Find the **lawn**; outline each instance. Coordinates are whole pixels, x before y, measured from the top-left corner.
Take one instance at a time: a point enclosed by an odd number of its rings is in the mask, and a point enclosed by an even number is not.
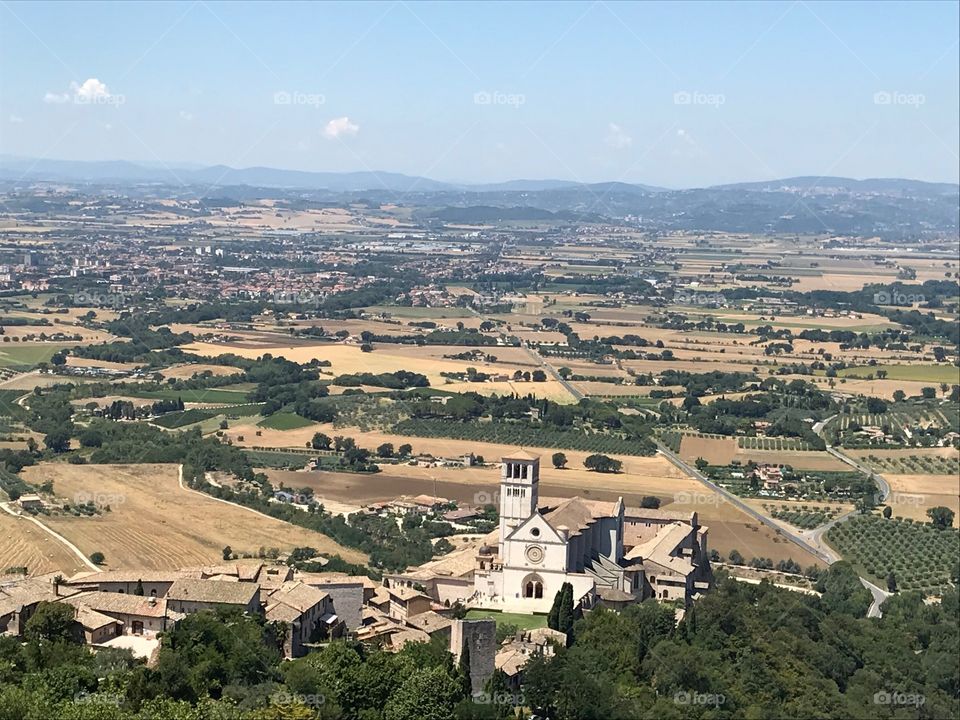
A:
[[[28,344],[20,345],[12,343],[3,343],[0,347],[0,366],[7,367],[30,368],[42,362],[48,362],[53,354],[66,347],[72,346],[49,344]]]
[[[280,412],[269,416],[258,423],[258,426],[278,430],[291,430],[309,426],[314,424],[314,421],[309,420],[294,413]]]
[[[547,626],[547,617],[544,615],[539,615],[507,613],[489,610],[472,609],[468,611],[466,615],[466,619],[472,619],[493,618],[498,625],[505,624],[514,625],[523,630],[538,628]]]
[[[865,378],[870,375],[876,376],[877,370],[885,370],[887,374],[887,379],[924,382],[956,384],[960,379],[960,369],[946,364],[941,365],[919,364],[917,365],[883,365],[845,368],[838,371],[838,375],[842,377]]]

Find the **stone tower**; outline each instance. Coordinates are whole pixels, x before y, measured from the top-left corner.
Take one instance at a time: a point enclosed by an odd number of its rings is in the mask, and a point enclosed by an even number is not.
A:
[[[484,691],[495,670],[495,657],[497,648],[496,637],[496,622],[492,619],[477,619],[473,620],[454,620],[451,628],[450,643],[450,652],[454,655],[456,664],[460,662],[464,647],[469,649],[469,663],[472,695],[476,696]]]

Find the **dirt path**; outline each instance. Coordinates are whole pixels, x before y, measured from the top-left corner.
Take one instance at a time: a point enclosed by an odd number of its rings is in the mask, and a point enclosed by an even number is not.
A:
[[[0,507],[9,514],[20,519],[31,521],[53,537],[72,552],[85,566],[94,571],[99,571],[102,569],[86,557],[78,547],[58,533],[45,525],[34,517],[17,513],[10,507],[8,503],[0,503]]]

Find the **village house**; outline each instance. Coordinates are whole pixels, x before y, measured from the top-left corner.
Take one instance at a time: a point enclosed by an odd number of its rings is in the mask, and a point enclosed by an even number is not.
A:
[[[222,607],[228,607],[252,614],[261,614],[260,587],[254,583],[208,580],[178,579],[172,584],[166,595],[168,608],[174,611],[186,614],[207,610],[215,610]]]
[[[183,615],[168,610],[166,599],[153,596],[143,596],[97,591],[77,593],[63,601],[78,608],[83,608],[105,615],[114,620],[118,627],[117,634],[152,635],[164,631],[173,626]]]
[[[344,633],[345,627],[343,622],[334,611],[332,599],[329,594],[302,582],[292,580],[284,583],[278,588],[268,592],[265,598],[265,618],[270,621],[281,621],[287,624],[287,631],[284,642],[284,653],[287,658],[299,657],[307,653],[307,643],[339,637]]]

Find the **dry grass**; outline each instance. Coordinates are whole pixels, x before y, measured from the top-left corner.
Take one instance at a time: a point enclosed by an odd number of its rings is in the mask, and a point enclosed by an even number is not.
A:
[[[103,551],[109,568],[163,569],[205,564],[220,560],[222,548],[228,544],[237,553],[254,553],[262,546],[288,550],[296,546],[312,546],[323,552],[340,553],[347,561],[362,562],[366,559],[361,553],[338,545],[326,536],[244,510],[178,486],[176,465],[89,465],[45,464],[24,469],[23,476],[29,482],[53,481],[56,495],[72,499],[78,492],[112,497],[111,511],[94,518],[50,517],[45,522],[88,554]]]
[[[930,521],[927,512],[931,507],[942,506],[947,507],[955,512],[953,527],[960,527],[960,479],[947,475],[930,475],[890,474],[883,473],[883,477],[889,482],[891,494],[886,503],[892,507],[893,515],[925,522]]]
[[[56,539],[26,518],[16,518],[0,510],[0,571],[13,566],[26,566],[30,575],[36,575],[51,572],[60,572],[67,576],[87,569],[72,552]]]

